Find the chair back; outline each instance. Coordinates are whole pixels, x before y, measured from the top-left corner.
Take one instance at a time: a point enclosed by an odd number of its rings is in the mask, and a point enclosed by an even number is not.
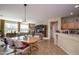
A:
[[[4,38],[2,41],[7,45],[12,45],[13,44],[11,39],[9,38]]]
[[[18,40],[14,40],[15,47],[19,48],[17,47],[23,47],[23,43],[22,42]]]

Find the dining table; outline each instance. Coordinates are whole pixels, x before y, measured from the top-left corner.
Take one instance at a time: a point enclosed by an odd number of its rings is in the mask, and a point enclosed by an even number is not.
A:
[[[29,54],[33,53],[32,52],[32,50],[34,47],[38,49],[38,45],[39,39],[40,38],[32,37],[28,39],[23,41],[24,42],[27,44],[29,44],[30,48],[30,50]]]

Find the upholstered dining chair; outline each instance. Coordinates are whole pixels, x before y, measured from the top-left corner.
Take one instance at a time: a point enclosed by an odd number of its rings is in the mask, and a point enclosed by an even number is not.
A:
[[[28,44],[18,40],[8,38],[4,38],[4,41],[6,49],[7,49],[8,46],[10,49],[14,49],[10,52],[6,53],[7,55],[12,54],[12,53],[16,55],[17,54],[28,54],[29,52],[29,48],[30,48]]]
[[[24,54],[29,54],[29,50],[30,48],[29,44],[28,44],[25,42],[20,41],[18,40],[14,40],[15,49],[13,50],[17,51],[15,52],[23,55]]]
[[[3,41],[4,42],[4,46],[5,54],[9,54],[13,53],[13,50],[10,51],[9,46],[12,46],[13,48],[13,44],[12,40],[7,37],[8,38],[3,38],[2,42]]]
[[[12,40],[11,40],[8,38],[2,38],[4,39],[0,41],[3,41],[5,45],[4,46],[5,51],[6,50],[8,46],[8,45],[12,45]]]

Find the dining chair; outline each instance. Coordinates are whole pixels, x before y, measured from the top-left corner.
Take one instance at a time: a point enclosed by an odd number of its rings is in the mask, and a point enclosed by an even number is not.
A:
[[[12,49],[12,51],[9,51],[6,53],[7,55],[12,54],[16,55],[17,54],[29,54],[29,48],[30,48],[28,44],[27,43],[23,43],[22,41],[9,38],[4,38],[5,48],[6,51],[8,48]]]
[[[16,54],[23,54],[21,55],[25,54],[29,54],[29,50],[30,48],[29,44],[26,43],[18,40],[14,40],[14,44],[15,46],[14,51],[15,49]]]

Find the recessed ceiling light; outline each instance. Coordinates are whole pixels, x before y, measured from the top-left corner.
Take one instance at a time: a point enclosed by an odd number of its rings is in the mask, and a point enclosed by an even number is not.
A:
[[[70,15],[73,15],[73,12],[71,12]]]
[[[75,5],[75,8],[78,8],[79,6],[79,5]]]

